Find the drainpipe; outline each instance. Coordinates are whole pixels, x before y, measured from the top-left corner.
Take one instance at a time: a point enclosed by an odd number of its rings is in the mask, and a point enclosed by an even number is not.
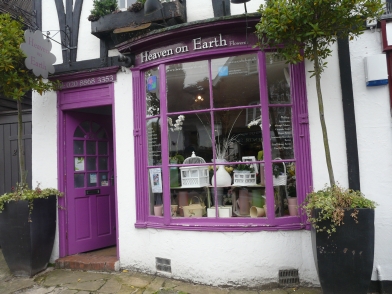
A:
[[[344,124],[346,143],[348,177],[349,189],[360,190],[360,176],[359,167],[358,150],[356,128],[355,114],[352,81],[349,43],[348,38],[344,39],[338,39],[337,43],[338,49],[340,76],[342,96],[343,108]]]

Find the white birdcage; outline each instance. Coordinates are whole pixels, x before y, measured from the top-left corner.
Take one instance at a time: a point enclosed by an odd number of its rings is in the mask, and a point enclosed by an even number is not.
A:
[[[190,166],[188,167],[180,167],[181,173],[181,187],[203,187],[208,186],[209,180],[208,166]],[[196,164],[205,163],[205,160],[203,158],[196,156],[194,152],[192,152],[192,156],[185,159],[183,163],[186,164]]]

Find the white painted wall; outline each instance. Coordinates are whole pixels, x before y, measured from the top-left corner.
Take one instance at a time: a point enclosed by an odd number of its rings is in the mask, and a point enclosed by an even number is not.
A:
[[[391,177],[388,175],[392,174],[392,143],[390,101],[388,86],[366,87],[365,81],[364,60],[364,56],[370,56],[382,53],[382,45],[381,32],[377,31],[368,31],[357,39],[350,42],[350,55],[352,66],[353,83],[355,103],[355,113],[356,117],[359,154],[361,189],[364,194],[375,201],[379,204],[376,210],[376,214],[375,227],[376,231],[374,268],[380,267],[383,280],[392,280],[392,251],[391,247],[392,241],[392,219],[391,212],[392,204]],[[372,279],[378,279],[374,270]]]
[[[153,229],[135,229],[136,215],[136,196],[134,174],[134,167],[132,103],[132,74],[126,69],[125,72],[119,72],[115,84],[115,103],[114,108],[115,118],[118,224],[120,263],[122,268],[137,269],[144,272],[155,273],[155,257],[170,258],[172,263],[172,273],[170,277],[214,285],[238,285],[257,286],[264,283],[277,282],[278,270],[285,267],[299,268],[300,280],[304,283],[319,284],[312,255],[310,236],[309,231],[294,231],[231,233],[159,230]],[[381,53],[380,32],[366,32],[362,37],[350,43],[361,174],[362,191],[380,204],[376,211],[376,243],[375,266],[380,266],[384,279],[392,280],[392,255],[388,245],[392,243],[390,212],[391,208],[390,175],[392,171],[392,148],[390,107],[388,90],[386,86],[366,88],[364,75],[363,56]],[[43,186],[57,186],[57,137],[56,94],[48,93],[41,97],[34,92],[33,99],[33,182],[40,181]],[[333,57],[328,59],[328,66],[322,77],[326,119],[336,180],[347,187],[347,174],[346,151],[338,63],[335,44]],[[329,181],[325,163],[314,78],[310,78],[307,72],[307,87],[314,187],[321,188]],[[91,8],[91,1],[84,1],[78,53],[78,60],[95,58],[99,56],[99,40],[90,34],[90,23],[85,20]],[[204,19],[213,17],[211,0],[187,0],[188,21]],[[44,5],[44,28],[52,29],[58,26],[54,3],[51,1]],[[248,12],[256,11],[261,1],[253,0],[247,3]],[[231,5],[232,14],[244,14],[243,5]],[[51,261],[58,257],[58,241],[57,237]],[[61,51],[54,45],[54,52],[61,64]],[[312,65],[306,61],[306,71],[310,70]]]

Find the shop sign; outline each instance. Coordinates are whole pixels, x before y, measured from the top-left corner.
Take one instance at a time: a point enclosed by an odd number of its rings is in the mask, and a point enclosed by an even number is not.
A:
[[[201,37],[195,38],[186,42],[177,43],[177,44],[164,47],[157,48],[150,51],[145,51],[141,53],[136,56],[136,64],[140,64],[180,54],[196,52],[205,50],[209,50],[224,47],[242,46],[246,46],[247,44],[246,40],[244,40],[244,36],[240,35],[240,36],[235,35],[223,36],[220,33],[219,35],[210,37]]]
[[[48,78],[48,73],[54,73],[55,71],[53,64],[55,63],[56,59],[55,55],[50,52],[52,47],[52,45],[49,39],[44,39],[41,31],[38,30],[34,32],[27,29],[24,34],[25,42],[20,45],[21,50],[26,54],[25,64],[27,68],[33,71],[34,75],[38,77],[41,76],[44,78]]]

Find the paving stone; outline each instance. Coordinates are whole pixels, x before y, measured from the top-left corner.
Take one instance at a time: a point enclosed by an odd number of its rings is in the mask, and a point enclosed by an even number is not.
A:
[[[120,281],[118,280],[113,277],[107,281],[99,290],[100,293],[107,293],[109,294],[116,293],[119,291],[120,291],[122,285]]]
[[[156,292],[159,290],[163,289],[163,285],[165,284],[165,278],[159,277],[155,277],[153,281],[148,285],[143,293],[144,294],[151,294]]]
[[[34,286],[35,283],[34,283],[33,279],[19,278],[13,278],[5,282],[1,282],[0,285],[0,293],[2,294],[6,294],[13,293],[26,289],[26,290]]]
[[[55,289],[55,287],[51,287],[45,288],[40,287],[37,285],[35,285],[35,286],[31,288],[24,291],[23,292],[23,293],[32,294],[42,294],[53,293],[53,292]]]
[[[135,287],[131,285],[122,285],[120,291],[115,294],[142,294],[144,290],[145,289],[142,289]]]
[[[46,277],[43,282],[43,286],[52,286],[68,284],[80,282],[90,281],[102,279],[108,279],[112,276],[109,274],[98,273],[88,272],[72,271],[66,270],[54,270],[45,275]]]
[[[56,288],[57,291],[57,289],[60,291],[55,294],[74,294],[78,292],[77,290],[73,290],[61,288]]]
[[[258,292],[261,294],[286,294],[288,293],[287,290],[281,289],[273,289],[269,290],[262,290]]]
[[[138,273],[134,273],[130,275],[129,273],[123,274],[125,273],[120,273],[122,274],[116,275],[117,280],[118,278],[119,280],[122,285],[126,285],[133,286],[139,288],[145,288],[152,282],[155,277],[155,276]]]
[[[289,294],[321,294],[322,292],[321,288],[305,288],[302,287],[298,288],[289,288],[287,289]]]
[[[213,294],[225,294],[229,293],[229,289],[224,289],[216,287],[212,287],[201,285],[197,285],[185,283],[182,283],[182,284],[174,288],[174,290],[181,291],[186,293],[195,294],[206,294],[204,293]]]
[[[255,290],[244,290],[230,289],[229,292],[229,294],[258,294],[259,292]]]
[[[82,282],[80,282],[68,284],[65,284],[63,285],[69,289],[81,290],[92,291],[96,291],[102,287],[106,282],[106,280],[100,279],[101,280],[97,280]]]

